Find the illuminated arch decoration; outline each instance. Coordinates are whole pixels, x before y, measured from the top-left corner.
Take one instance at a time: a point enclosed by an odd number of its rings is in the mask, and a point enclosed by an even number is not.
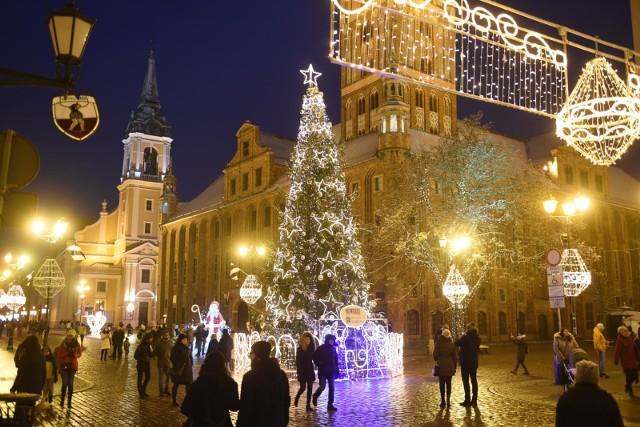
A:
[[[575,297],[579,295],[591,285],[591,274],[583,260],[576,249],[563,249],[560,265],[563,269],[563,279],[564,293],[566,297]]]
[[[583,156],[596,165],[609,166],[617,161],[640,134],[640,98],[634,96],[606,59],[599,57],[588,62],[577,84],[556,120],[557,136],[563,139]],[[630,86],[638,80],[629,78]]]

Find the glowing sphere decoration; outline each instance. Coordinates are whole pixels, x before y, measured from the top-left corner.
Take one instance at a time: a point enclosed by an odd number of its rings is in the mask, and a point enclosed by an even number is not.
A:
[[[443,286],[443,294],[451,303],[458,307],[462,307],[462,302],[469,293],[469,288],[464,279],[456,267],[452,265]]]
[[[560,264],[563,268],[563,283],[565,296],[570,297],[575,297],[579,295],[591,285],[591,274],[583,260],[576,249],[564,249],[562,255]]]
[[[240,289],[240,297],[248,304],[252,305],[256,303],[258,299],[262,296],[262,286],[255,275],[252,274],[247,276]]]
[[[615,163],[627,150],[632,143],[640,136],[640,98],[636,97],[629,88],[613,69],[610,63],[605,58],[599,57],[588,62],[576,86],[570,95],[565,105],[556,118],[557,136],[565,141],[582,155],[596,165],[608,166]]]

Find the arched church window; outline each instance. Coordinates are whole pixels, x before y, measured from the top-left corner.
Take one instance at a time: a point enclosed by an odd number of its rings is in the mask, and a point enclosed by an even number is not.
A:
[[[152,147],[148,147],[144,150],[143,167],[143,173],[150,175],[157,175],[158,171],[157,163],[157,159],[158,155],[156,150]]]

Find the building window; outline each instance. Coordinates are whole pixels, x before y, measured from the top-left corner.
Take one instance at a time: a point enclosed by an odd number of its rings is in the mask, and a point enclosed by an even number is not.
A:
[[[498,314],[498,324],[499,334],[503,335],[507,334],[507,317],[505,313],[501,311]]]
[[[358,195],[360,188],[360,183],[358,182],[353,182],[351,185],[351,194],[356,194],[356,196]]]
[[[409,310],[406,315],[407,319],[407,335],[419,335],[419,315],[417,310]]]
[[[214,255],[213,266],[213,280],[218,280],[219,276],[219,255],[217,254]]]
[[[594,304],[591,302],[587,303],[586,302],[584,306],[585,310],[585,318],[586,324],[589,328],[596,325],[595,315]]]
[[[105,304],[104,300],[96,300],[95,303],[94,311],[104,311]]]
[[[503,302],[506,301],[506,290],[504,289],[499,289],[499,301]]]
[[[385,293],[383,292],[377,292],[375,293],[376,297],[376,300],[379,301],[384,301],[385,297]]]
[[[172,280],[172,284],[176,284],[177,282],[177,262],[174,262],[173,265],[172,270],[172,274],[171,276]]]
[[[479,312],[478,313],[478,333],[481,335],[486,335],[487,333],[487,315],[485,312],[481,311]]]
[[[523,303],[524,301],[524,291],[520,290],[519,290],[517,294],[517,298],[519,303]]]
[[[231,234],[232,226],[232,222],[231,218],[228,218],[226,221],[226,229],[225,231],[227,236],[230,236]]]
[[[182,282],[183,284],[187,283],[187,259],[183,260],[182,273]]]
[[[219,238],[220,234],[220,222],[218,221],[216,221],[214,225],[214,238]]]
[[[603,192],[603,176],[601,175],[596,175],[595,178],[595,182],[596,190],[599,192]]]
[[[573,168],[570,166],[565,166],[564,170],[565,172],[565,180],[566,184],[571,185],[573,185],[574,181],[573,176]]]
[[[248,190],[249,184],[249,173],[244,173],[242,176],[242,190],[243,192]]]
[[[264,209],[264,226],[266,227],[270,227],[271,225],[271,207],[269,206],[265,206]]]
[[[242,151],[243,157],[247,157],[249,154],[249,143],[248,141],[244,141],[242,144]]]
[[[418,294],[417,285],[415,285],[411,287],[410,292],[410,297],[413,298],[417,298]]]
[[[143,269],[142,271],[141,269],[141,283],[150,283],[150,276],[151,270],[147,269]]]
[[[224,270],[224,278],[228,278],[229,277],[230,269],[230,255],[227,251],[227,253],[225,253]]]
[[[236,180],[235,178],[230,180],[230,193],[231,195],[235,195],[236,193]]]
[[[589,175],[587,171],[580,171],[580,184],[582,188],[588,189],[589,187]]]
[[[192,282],[194,282],[197,280],[197,276],[198,262],[197,258],[195,258],[193,259],[192,268]]]
[[[486,300],[486,288],[483,286],[482,285],[479,289],[478,296],[479,300],[483,300],[482,301]],[[438,253],[440,253],[439,251]]]
[[[147,234],[151,234],[152,232],[152,222],[146,222],[145,220],[144,225],[144,233]]]
[[[145,209],[147,212],[151,212],[153,209],[153,200],[149,199],[145,199]]]
[[[374,192],[379,192],[383,190],[383,177],[380,175],[373,177],[373,188]]]
[[[255,185],[256,187],[260,187],[262,184],[262,168],[258,168],[254,171],[255,173]]]
[[[255,230],[257,229],[257,212],[256,210],[252,210],[250,213],[250,230],[254,231]]]
[[[107,283],[106,281],[97,281],[96,284],[96,293],[106,293]]]

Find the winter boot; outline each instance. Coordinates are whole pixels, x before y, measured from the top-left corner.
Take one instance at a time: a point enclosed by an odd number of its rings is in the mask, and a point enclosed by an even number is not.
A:
[[[67,399],[68,409],[71,409],[72,405],[71,403],[72,401],[72,397],[73,391],[70,387],[69,390]]]
[[[61,392],[60,407],[64,407],[64,403],[67,389],[66,386],[63,386]]]
[[[450,400],[450,393],[451,392],[447,393],[447,408],[450,408],[451,407]]]
[[[297,407],[298,407],[299,400],[300,396],[300,394],[296,394],[294,401],[294,406]]]
[[[441,396],[440,408],[445,408],[446,406],[445,401],[443,396]]]

